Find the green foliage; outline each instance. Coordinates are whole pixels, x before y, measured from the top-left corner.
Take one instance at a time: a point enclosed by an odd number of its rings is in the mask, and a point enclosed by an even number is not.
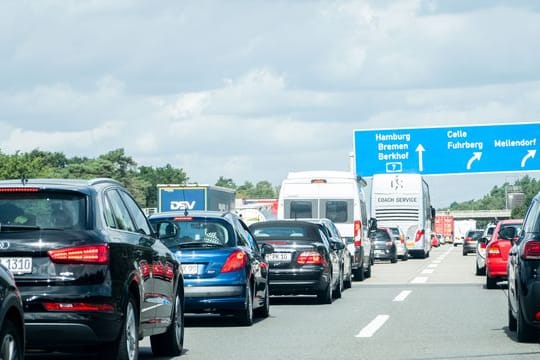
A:
[[[490,193],[478,200],[471,200],[460,203],[454,202],[450,205],[449,210],[496,210],[505,209],[506,205],[506,188],[512,184],[504,183],[501,187],[494,186]],[[524,203],[520,206],[512,210],[512,218],[522,218],[525,214],[528,207],[532,199],[540,190],[540,182],[535,179],[528,176],[525,176],[517,181],[512,185],[520,187],[524,194]]]

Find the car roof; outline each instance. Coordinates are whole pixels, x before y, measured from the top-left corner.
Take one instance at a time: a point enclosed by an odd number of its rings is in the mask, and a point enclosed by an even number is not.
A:
[[[206,210],[205,211],[201,210],[190,211],[186,212],[183,210],[179,210],[177,211],[169,211],[152,214],[148,219],[153,219],[175,217],[194,217],[217,218],[224,218],[227,216],[238,216],[229,212],[214,211]]]
[[[121,183],[111,178],[76,179],[50,178],[37,178],[35,179],[16,179],[0,180],[0,187],[12,187],[16,188],[37,187],[44,189],[65,189],[79,191],[83,189],[88,189],[100,185],[112,184],[124,187]]]
[[[309,227],[317,227],[320,225],[319,224],[312,222],[303,220],[291,219],[282,219],[280,220],[272,220],[264,221],[252,224],[250,227],[273,226],[284,226],[299,225]]]

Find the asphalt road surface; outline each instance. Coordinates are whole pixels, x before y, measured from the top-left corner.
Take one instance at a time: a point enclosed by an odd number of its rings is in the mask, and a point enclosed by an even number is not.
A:
[[[372,269],[372,277],[362,282],[353,282],[352,288],[344,291],[343,297],[328,305],[317,304],[316,299],[308,296],[276,297],[271,298],[271,314],[269,318],[259,320],[251,327],[237,326],[233,319],[213,316],[186,315],[185,348],[179,359],[258,359],[437,359],[540,359],[540,343],[522,344],[516,341],[515,333],[508,331],[506,287],[502,284],[498,290],[488,290],[484,288],[485,277],[475,276],[475,255],[462,256],[461,247],[445,245],[433,249],[428,259],[412,259],[394,264],[378,261]],[[61,354],[31,354],[27,358],[53,359],[84,358],[79,355]],[[153,359],[148,338],[140,342],[140,359]]]

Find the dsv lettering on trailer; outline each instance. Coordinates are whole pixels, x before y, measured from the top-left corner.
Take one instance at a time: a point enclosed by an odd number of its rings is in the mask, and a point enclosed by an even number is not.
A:
[[[188,209],[186,210],[191,210],[195,209],[196,201],[171,201],[170,204],[170,210],[183,210]]]

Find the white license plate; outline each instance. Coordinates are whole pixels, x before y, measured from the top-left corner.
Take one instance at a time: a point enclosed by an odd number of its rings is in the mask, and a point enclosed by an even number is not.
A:
[[[266,260],[269,261],[278,262],[282,262],[291,261],[291,253],[272,253],[266,255]]]
[[[193,275],[198,274],[199,265],[197,264],[182,264],[182,270],[184,275]]]
[[[0,262],[8,269],[15,274],[32,273],[32,257],[3,257],[5,258],[0,258]]]

